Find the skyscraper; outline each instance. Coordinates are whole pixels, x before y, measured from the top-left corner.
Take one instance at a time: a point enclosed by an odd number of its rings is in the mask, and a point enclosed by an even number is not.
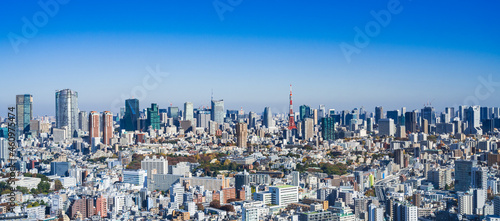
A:
[[[465,131],[466,134],[482,134],[482,132],[480,122],[480,107],[478,106],[472,106],[467,109],[467,115],[466,113],[467,119],[467,128]]]
[[[127,99],[125,102],[125,112],[124,116],[122,120],[121,129],[125,129],[127,131],[132,131],[139,130],[140,125],[139,120],[139,100],[137,99]]]
[[[69,89],[57,90],[55,95],[56,113],[56,127],[61,129],[66,126],[69,132],[68,137],[73,137],[75,133],[78,128],[78,117],[79,113],[78,104],[78,93]]]
[[[178,107],[174,107],[170,106],[172,107],[168,107],[168,115],[170,119],[171,117],[174,121],[178,121],[179,119],[179,109]]]
[[[290,83],[290,88],[289,103],[290,101],[289,108],[289,116],[288,129],[290,130],[297,129],[297,128],[295,124],[295,115],[293,111],[292,94],[292,86]]]
[[[102,131],[103,143],[107,145],[110,145],[111,143],[110,139],[112,138],[113,134],[113,117],[112,113],[108,111],[104,111],[102,118]]]
[[[271,108],[269,107],[265,107],[263,115],[263,122],[264,126],[268,128],[273,127],[274,127],[274,124],[272,116]]]
[[[16,98],[16,114],[17,136],[20,136],[21,134],[25,134],[29,133],[30,129],[30,122],[32,119],[32,105],[33,99],[32,95],[26,94],[22,95],[17,95]]]
[[[247,135],[248,137],[247,124],[245,123],[237,123],[236,126],[237,142],[237,146],[241,148],[246,148],[247,146]]]
[[[91,111],[89,115],[89,142],[92,147],[93,143],[93,138],[100,137],[100,117],[99,113],[95,111]]]
[[[189,121],[193,120],[193,103],[189,102],[185,102],[187,103],[184,103],[184,111],[183,116],[184,114],[184,120]]]
[[[424,107],[421,111],[422,111],[422,119],[426,119],[429,125],[434,125],[436,124],[436,120],[435,111],[433,107],[426,106],[428,107]]]
[[[328,140],[332,141],[335,140],[335,121],[334,117],[326,117],[322,119],[322,136],[324,140]]]
[[[79,114],[79,127],[78,127],[80,130],[85,132],[89,130],[88,125],[89,127],[88,116],[88,115],[86,111],[80,111]]]
[[[399,124],[399,110],[394,110],[392,111],[387,111],[387,118],[393,119],[395,125]]]
[[[311,108],[309,106],[305,105],[301,105],[299,108],[300,114],[300,120],[302,121],[306,118],[311,118]]]
[[[384,116],[383,107],[379,106],[378,106],[376,107],[375,108],[375,123],[378,124],[379,120],[384,118]]]
[[[395,129],[394,120],[390,118],[386,119],[380,119],[379,122],[379,135],[384,136],[382,135],[389,136],[394,136],[395,132]]]
[[[211,103],[211,120],[214,121],[219,124],[223,124],[224,122],[225,115],[224,108],[224,101],[222,100],[216,101],[212,100]]]
[[[303,122],[302,123],[302,129],[303,133],[302,137],[304,140],[308,140],[314,136],[314,120],[311,118],[305,118]]]
[[[326,117],[326,110],[325,105],[321,104],[319,105],[318,114],[318,118],[321,119],[325,117]]]
[[[405,126],[406,130],[410,132],[411,133],[416,133],[417,131],[417,115],[415,111],[410,111],[412,112],[406,112],[405,115]]]
[[[158,107],[156,103],[152,103],[151,106],[151,108],[147,108],[147,114],[146,125],[146,129],[150,127],[148,126],[151,126],[153,130],[159,130],[160,128],[160,117]]]

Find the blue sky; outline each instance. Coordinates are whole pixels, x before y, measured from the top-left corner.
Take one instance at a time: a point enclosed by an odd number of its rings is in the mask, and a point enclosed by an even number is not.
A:
[[[148,81],[157,86],[148,88],[140,101],[142,109],[154,102],[165,108],[172,104],[180,107],[186,101],[192,101],[196,107],[209,105],[212,88],[216,99],[224,99],[226,109],[242,109],[262,112],[265,106],[271,106],[274,111],[285,112],[287,108],[289,83],[293,83],[295,108],[304,103],[316,108],[320,104],[339,110],[363,106],[371,112],[376,105],[383,105],[385,110],[400,108],[419,109],[429,100],[440,111],[446,106],[462,104],[467,97],[476,97],[480,105],[499,106],[500,85],[493,87],[491,91],[482,87],[479,78],[492,77],[493,81],[500,82],[500,29],[500,1],[451,1],[401,0],[396,14],[369,39],[369,43],[351,56],[349,63],[339,45],[343,43],[354,45],[356,26],[362,30],[377,20],[369,13],[388,9],[388,4],[398,4],[393,1],[336,1],[320,0],[312,2],[264,0],[218,1],[233,10],[222,13],[223,21],[211,1],[174,0],[170,1],[70,1],[66,4],[58,4],[58,10],[45,21],[39,19],[36,33],[31,36],[23,35],[23,16],[30,22],[46,13],[36,1],[5,0],[0,3],[0,68],[2,87],[0,95],[0,116],[6,116],[6,106],[14,104],[16,94],[32,93],[34,100],[34,115],[54,115],[54,90],[69,88],[79,92],[79,105],[81,110],[92,111],[117,110],[115,103],[131,96],[136,88],[144,88],[142,81],[148,74],[147,67],[170,73],[159,82]],[[9,37],[12,33],[25,39],[15,50]],[[230,2],[240,3],[231,7]]]

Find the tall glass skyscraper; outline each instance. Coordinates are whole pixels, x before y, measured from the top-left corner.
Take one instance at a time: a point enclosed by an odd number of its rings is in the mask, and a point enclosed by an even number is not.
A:
[[[216,101],[212,100],[211,105],[211,120],[216,122],[219,124],[223,124],[224,122],[225,115],[224,108],[224,101],[222,100]]]
[[[436,124],[436,120],[435,111],[433,107],[424,107],[422,110],[422,119],[426,119],[427,120],[429,124],[434,125]]]
[[[324,140],[335,140],[335,119],[332,117],[326,117],[322,119],[322,135]]]
[[[274,124],[272,116],[271,108],[269,107],[265,107],[263,115],[263,123],[266,128],[274,127]]]
[[[301,105],[299,108],[300,114],[300,119],[301,121],[305,119],[305,118],[309,118],[313,117],[311,115],[311,108],[309,106],[305,105]]]
[[[56,128],[68,127],[69,133],[67,137],[73,137],[78,128],[79,124],[78,118],[79,116],[78,101],[78,93],[69,89],[57,90],[55,95],[56,105]]]
[[[187,103],[184,103],[184,111],[183,116],[184,114],[184,120],[188,120],[189,121],[193,120],[193,103],[189,102],[185,102]]]
[[[147,127],[151,126],[153,130],[159,130],[160,128],[160,117],[158,107],[156,103],[152,103],[151,106],[151,108],[147,108],[147,118],[146,123]]]
[[[33,99],[32,95],[26,94],[22,95],[17,95],[16,98],[16,114],[17,136],[20,136],[21,134],[25,134],[29,133],[30,129],[30,120],[32,120],[32,105]]]
[[[139,119],[140,114],[139,109],[139,100],[137,99],[127,99],[125,102],[125,111],[124,116],[121,123],[121,129],[125,129],[127,131],[133,131],[138,130],[140,126]]]

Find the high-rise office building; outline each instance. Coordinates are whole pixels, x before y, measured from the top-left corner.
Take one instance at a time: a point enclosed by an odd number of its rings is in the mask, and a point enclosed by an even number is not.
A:
[[[263,125],[267,128],[274,127],[274,122],[272,116],[271,108],[269,107],[265,107],[263,115]]]
[[[168,117],[173,119],[174,121],[174,122],[179,120],[179,109],[178,107],[174,107],[170,106],[172,107],[168,107]]]
[[[149,127],[150,125],[153,130],[159,130],[160,128],[160,117],[158,107],[156,103],[152,103],[150,108],[147,108],[147,114],[146,125],[146,129],[150,128]]]
[[[79,115],[78,102],[78,93],[69,89],[57,90],[55,94],[56,114],[56,128],[62,129],[63,127],[67,127],[67,131],[71,134],[66,135],[69,137],[74,137],[75,133],[78,128],[78,123],[79,123],[78,119]]]
[[[257,120],[258,115],[254,112],[250,111],[248,115],[248,126],[249,130],[251,128],[255,128]]]
[[[302,128],[303,134],[302,136],[304,140],[308,140],[314,136],[314,120],[311,118],[305,118],[303,122],[302,123]]]
[[[454,119],[455,117],[455,108],[453,107],[445,107],[445,114],[446,112],[449,116],[450,121]],[[448,123],[447,121],[446,123]]]
[[[384,116],[383,107],[379,106],[378,106],[376,107],[375,108],[375,123],[378,124],[379,120],[384,118]]]
[[[140,128],[140,123],[139,100],[137,99],[127,99],[125,102],[125,111],[123,119],[122,117],[121,129],[125,129],[127,131],[132,131],[139,130]]]
[[[459,106],[458,109],[458,117],[459,117],[461,121],[466,121],[467,119],[466,112],[465,114],[467,107],[468,106]]]
[[[455,191],[468,191],[472,186],[472,168],[476,166],[476,161],[475,161],[456,160],[458,161],[455,161]]]
[[[109,111],[104,111],[103,115],[102,116],[102,135],[103,143],[110,146],[111,142],[110,138],[111,139],[113,135],[113,116],[111,112]]]
[[[328,140],[332,141],[335,140],[335,121],[334,117],[326,117],[322,119],[322,136],[324,140]]]
[[[390,118],[386,118],[388,119],[380,119],[379,122],[379,135],[384,136],[394,136],[395,132],[395,129],[394,120]]]
[[[20,136],[22,134],[28,134],[30,131],[30,122],[33,118],[32,109],[32,105],[33,99],[32,95],[26,94],[22,95],[17,95],[16,98],[16,120],[17,132],[17,136]]]
[[[393,119],[395,125],[398,125],[399,123],[399,110],[394,110],[392,111],[387,111],[387,118],[389,119]]]
[[[78,128],[82,131],[86,132],[90,129],[88,127],[89,125],[89,121],[88,123],[89,118],[88,117],[88,113],[85,111],[80,111],[79,114],[79,126]]]
[[[219,125],[224,123],[225,114],[224,109],[224,101],[222,100],[216,101],[212,100],[211,103],[211,120],[214,121],[219,124]]]
[[[247,124],[245,123],[237,123],[236,126],[237,142],[237,146],[241,148],[246,148],[247,146],[247,141],[248,133]]]
[[[193,113],[194,115],[193,108],[193,103],[189,102],[185,102],[187,103],[184,103],[184,109],[183,116],[184,120],[189,121],[193,120]]]
[[[95,111],[91,111],[89,115],[89,142],[92,147],[93,143],[93,138],[96,138],[101,137],[100,134],[100,117],[99,113]]]
[[[197,127],[207,128],[209,127],[210,115],[210,111],[206,110],[198,110],[196,119]]]
[[[429,125],[434,125],[436,124],[436,120],[435,111],[433,107],[426,106],[428,107],[424,107],[421,111],[422,111],[422,119],[426,119]]]
[[[311,109],[309,106],[305,105],[301,105],[299,108],[300,114],[300,120],[302,121],[306,118],[312,118]]]
[[[467,119],[467,128],[465,131],[466,134],[482,134],[482,132],[480,122],[480,107],[478,106],[472,106],[467,109],[467,115],[466,113]]]
[[[366,128],[367,132],[371,132],[373,131],[374,119],[375,118],[369,117],[367,118],[366,119]]]
[[[417,131],[417,115],[415,111],[410,111],[412,112],[406,112],[405,115],[405,129],[411,133],[416,133]]]
[[[327,114],[326,109],[324,104],[320,104],[318,110],[318,116],[319,120],[320,120],[325,117],[326,117]]]

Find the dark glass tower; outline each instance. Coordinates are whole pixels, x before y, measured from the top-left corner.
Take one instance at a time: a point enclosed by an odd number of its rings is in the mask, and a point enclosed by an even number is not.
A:
[[[156,103],[152,103],[151,106],[151,108],[147,108],[147,118],[146,123],[147,127],[151,126],[153,130],[159,130],[160,128],[160,117],[157,104]]]
[[[26,94],[22,95],[17,95],[16,98],[16,109],[17,115],[16,119],[17,131],[17,136],[20,136],[22,134],[28,134],[30,130],[30,120],[32,120],[32,103],[33,99],[32,95]]]
[[[324,117],[326,118],[322,118],[322,135],[324,140],[335,140],[335,119],[332,117]]]
[[[132,131],[139,130],[140,123],[139,122],[139,115],[140,117],[139,108],[139,100],[137,99],[127,99],[125,102],[125,114],[122,120],[122,121],[121,127],[127,131]]]

